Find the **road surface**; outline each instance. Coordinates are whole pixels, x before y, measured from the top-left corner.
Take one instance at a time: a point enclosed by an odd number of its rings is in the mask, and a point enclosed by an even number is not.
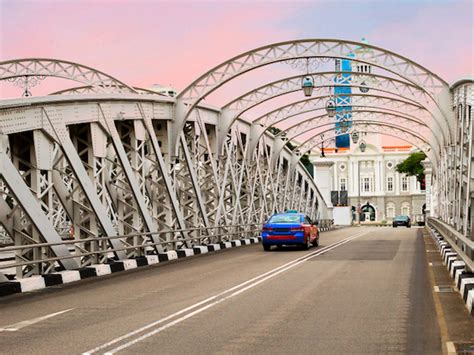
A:
[[[265,253],[259,244],[196,257],[162,265],[144,268],[23,295],[16,295],[0,300],[0,354],[78,354],[82,353],[183,354],[231,353],[256,354],[326,354],[356,353],[363,354],[396,353],[441,354],[440,335],[429,285],[424,244],[418,229],[362,227],[343,229],[322,233],[320,246],[306,251],[297,248],[279,249]]]

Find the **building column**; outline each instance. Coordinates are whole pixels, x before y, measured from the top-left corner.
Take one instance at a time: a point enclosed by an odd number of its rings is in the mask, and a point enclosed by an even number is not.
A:
[[[332,180],[331,172],[331,168],[335,163],[331,161],[313,161],[314,169],[314,178],[321,194],[326,203],[328,208],[332,208],[331,197],[330,193],[331,191],[331,178]]]

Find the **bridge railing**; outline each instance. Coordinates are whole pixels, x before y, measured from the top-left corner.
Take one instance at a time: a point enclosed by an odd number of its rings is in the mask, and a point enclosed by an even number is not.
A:
[[[437,218],[429,217],[427,219],[427,226],[434,229],[449,243],[451,247],[464,262],[468,271],[474,272],[474,242],[459,232],[453,227]]]
[[[321,220],[317,220],[318,224],[318,229],[321,231],[327,231],[333,228],[334,228],[334,220],[332,219],[319,219]]]
[[[71,259],[77,259],[79,266],[86,266],[91,264],[91,256],[95,256],[98,263],[105,262],[114,258],[114,252],[124,251],[131,257],[135,257],[156,254],[158,245],[167,250],[178,250],[200,245],[216,244],[234,239],[243,239],[260,236],[261,224],[253,224],[207,227],[172,230],[166,230],[155,233],[137,233],[124,235],[87,238],[82,239],[66,240],[56,243],[34,243],[26,245],[0,247],[0,258],[9,261],[13,259],[15,262],[0,264],[0,275],[4,269],[15,269],[17,277],[22,277],[22,267],[35,265],[40,274],[55,272],[54,268],[45,269],[40,266],[44,263],[54,263],[58,268],[60,260]],[[59,257],[47,257],[45,251],[56,245],[63,245],[70,246],[70,255]],[[26,260],[22,260],[21,255],[24,250],[36,255],[41,257]],[[122,242],[122,246],[118,248],[111,248],[110,240],[118,239]],[[157,235],[169,239],[153,242],[151,238],[146,238]],[[188,235],[192,233],[198,235],[193,237],[178,237],[184,235]],[[89,244],[94,244],[95,248],[91,248]],[[13,254],[8,257],[4,257],[9,254]],[[191,247],[187,244],[191,242]]]
[[[129,257],[138,257],[157,253],[156,247],[160,246],[165,250],[178,250],[200,245],[206,245],[228,241],[234,239],[243,239],[261,236],[262,224],[252,224],[193,228],[161,231],[157,233],[138,233],[115,236],[94,237],[90,238],[65,240],[55,243],[35,243],[24,245],[0,247],[0,273],[9,274],[3,270],[14,269],[17,277],[23,277],[23,268],[30,266],[35,266],[36,274],[45,274],[57,271],[61,260],[70,259],[75,259],[81,267],[91,265],[91,260],[96,260],[96,263],[103,263],[115,258],[114,252],[124,251]],[[65,245],[69,247],[70,255],[60,257],[48,256],[47,250],[56,245]],[[334,223],[333,219],[317,219],[319,230],[323,232],[334,228]],[[118,248],[111,247],[110,240],[120,239],[122,246]],[[154,242],[149,237],[157,235],[168,240]],[[25,259],[20,256],[26,251],[37,257]],[[46,264],[54,264],[55,268],[45,268]],[[197,236],[189,237],[192,233]],[[188,237],[179,237],[183,235],[188,235]]]

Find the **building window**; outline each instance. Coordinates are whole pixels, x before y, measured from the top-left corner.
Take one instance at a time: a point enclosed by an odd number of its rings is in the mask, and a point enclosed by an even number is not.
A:
[[[410,214],[410,207],[409,203],[405,202],[404,202],[401,207],[401,213],[402,215],[406,215],[409,216]]]
[[[364,192],[370,192],[372,191],[371,184],[372,186],[371,181],[372,179],[369,177],[364,177],[361,182],[362,186],[361,190]]]
[[[394,203],[387,203],[386,211],[387,217],[388,218],[394,218],[395,216],[395,207]]]
[[[340,189],[341,191],[345,191],[347,190],[346,183],[346,179],[347,178],[343,177],[341,178],[340,179]]]
[[[408,178],[407,176],[403,176],[401,179],[401,189],[403,192],[407,192],[408,190]]]
[[[389,192],[393,192],[393,186],[394,188],[393,181],[393,177],[387,177],[387,191]]]

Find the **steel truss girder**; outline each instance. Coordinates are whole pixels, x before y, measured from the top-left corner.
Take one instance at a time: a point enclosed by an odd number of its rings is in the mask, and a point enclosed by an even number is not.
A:
[[[28,187],[8,156],[3,151],[0,155],[0,172],[5,182],[17,199],[18,202],[26,213],[39,232],[47,243],[61,243],[62,240],[52,226],[36,200],[35,200]],[[68,257],[71,255],[66,246],[61,244],[52,246],[50,247],[57,257]],[[67,269],[79,268],[77,262],[72,258],[62,259],[61,264]]]
[[[54,59],[38,58],[30,58],[28,59],[20,59],[0,62],[0,80],[6,80],[11,78],[29,76],[44,76],[60,78],[71,80],[93,87],[93,93],[108,92],[116,92],[135,93],[135,90],[117,79],[100,71],[77,63]]]
[[[126,177],[128,183],[131,189],[131,192],[135,201],[138,206],[139,212],[145,223],[147,231],[151,233],[150,238],[157,244],[160,240],[157,234],[158,230],[149,212],[143,195],[143,191],[141,191],[133,170],[117,129],[113,120],[105,116],[104,112],[100,104],[98,108],[102,118],[102,123],[110,137],[115,148],[115,152]],[[162,247],[157,245],[157,250],[162,251]]]
[[[96,191],[78,154],[69,135],[66,127],[60,122],[53,122],[44,108],[43,112],[46,122],[48,123],[45,129],[54,140],[59,143],[65,157],[68,161],[71,168],[79,183],[104,231],[107,236],[114,236],[118,234],[114,227],[109,218],[106,210],[97,196]],[[109,241],[114,248],[120,248],[122,243],[117,239],[113,239]],[[117,251],[115,253],[119,259],[123,259],[127,257],[123,251]]]
[[[175,216],[178,227],[183,230],[186,229],[186,225],[182,211],[178,201],[176,191],[171,178],[171,174],[169,168],[164,159],[155,131],[153,127],[153,123],[150,117],[150,113],[146,111],[140,103],[137,103],[141,119],[142,119],[149,138],[154,155],[161,174],[162,179],[173,211]],[[182,232],[183,237],[187,236]]]

